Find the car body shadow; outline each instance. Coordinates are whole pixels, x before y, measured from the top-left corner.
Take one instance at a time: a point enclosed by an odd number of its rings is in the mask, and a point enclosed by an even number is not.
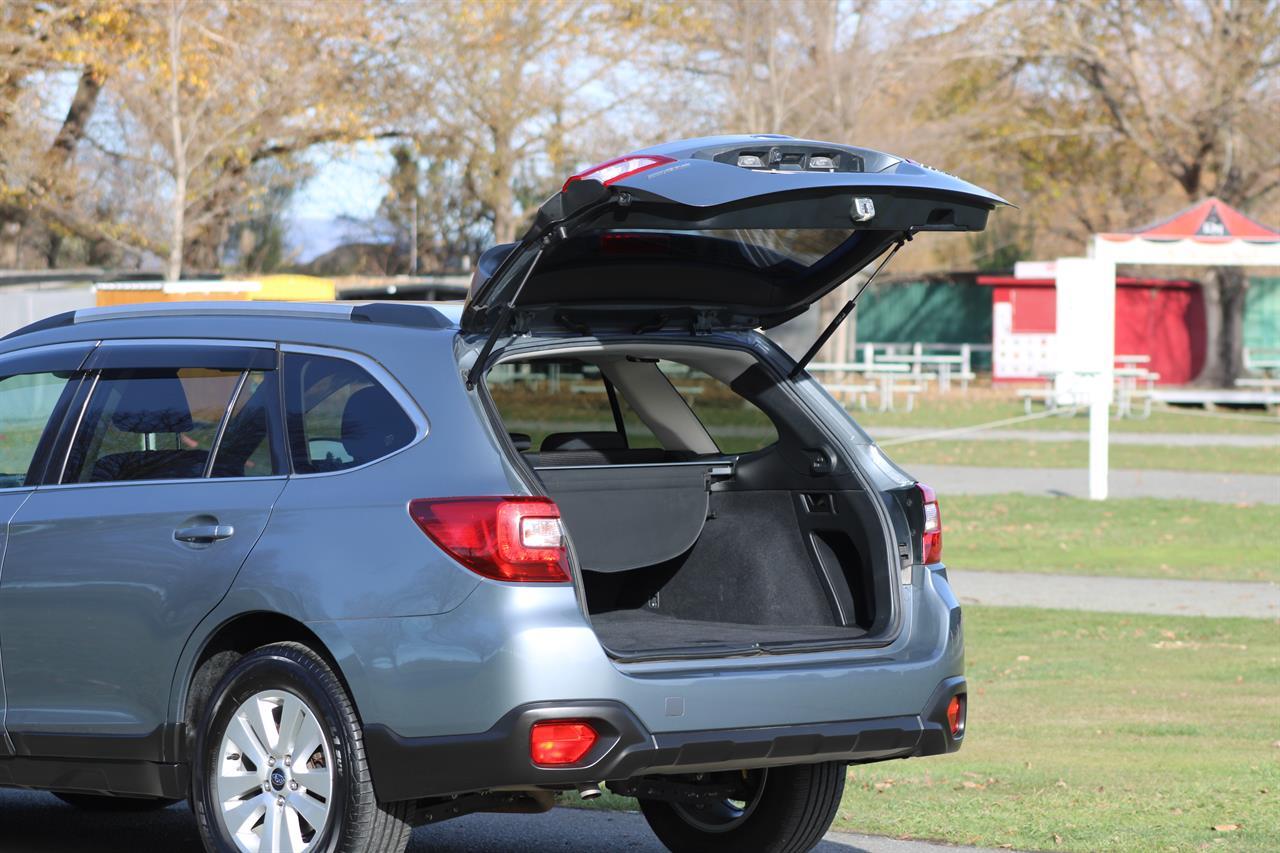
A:
[[[77,809],[44,792],[0,789],[0,853],[137,853],[141,851],[162,851],[166,853],[199,853],[203,850],[194,819],[185,802],[150,812],[99,812]],[[628,853],[661,853],[665,851],[637,813],[560,808],[547,815],[474,815],[415,830],[407,853]],[[815,853],[867,853],[862,847],[827,840],[813,849]]]

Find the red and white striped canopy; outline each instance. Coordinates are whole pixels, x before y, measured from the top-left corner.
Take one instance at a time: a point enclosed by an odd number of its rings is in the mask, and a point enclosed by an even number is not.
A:
[[[1096,234],[1090,251],[1093,257],[1121,264],[1216,265],[1280,266],[1280,232],[1254,220],[1217,198],[1208,198],[1164,220],[1130,232]]]

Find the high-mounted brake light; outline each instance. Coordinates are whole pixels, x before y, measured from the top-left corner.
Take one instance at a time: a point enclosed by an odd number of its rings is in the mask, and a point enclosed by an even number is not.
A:
[[[568,178],[562,187],[562,191],[567,189],[571,183],[582,180],[596,180],[607,186],[619,180],[665,164],[675,162],[672,158],[659,155],[634,155],[613,160],[595,166]]]
[[[570,581],[567,552],[558,507],[548,497],[474,497],[413,500],[409,505],[409,514],[427,536],[462,565],[482,576],[501,581],[558,583]]]
[[[917,483],[917,487],[921,494],[923,509],[924,521],[922,535],[922,563],[927,564],[940,562],[942,558],[942,525],[939,506],[936,494],[932,488],[922,483]]]
[[[530,734],[530,757],[533,764],[543,766],[559,766],[575,764],[584,758],[595,744],[598,736],[594,728],[587,722],[577,721],[549,720],[533,723]]]

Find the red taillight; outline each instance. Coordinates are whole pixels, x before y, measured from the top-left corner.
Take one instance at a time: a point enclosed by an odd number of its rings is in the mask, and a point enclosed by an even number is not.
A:
[[[461,564],[480,575],[497,580],[525,582],[569,582],[568,561],[558,507],[547,497],[469,497],[413,500],[408,507],[411,517],[432,540]]]
[[[951,697],[946,710],[947,721],[950,732],[953,737],[959,736],[963,731],[965,723],[965,698],[962,694]]]
[[[544,766],[573,765],[585,757],[597,741],[597,733],[589,723],[578,721],[562,721],[556,720],[536,722],[531,728],[530,743],[530,754],[532,763]]]
[[[924,519],[922,537],[922,563],[929,564],[940,562],[942,558],[942,525],[939,506],[935,492],[932,488],[922,483],[916,483],[922,498]]]
[[[672,158],[659,155],[633,155],[615,159],[592,167],[567,179],[562,187],[562,191],[567,189],[573,182],[586,179],[597,180],[607,186],[619,180],[658,166],[674,162]]]

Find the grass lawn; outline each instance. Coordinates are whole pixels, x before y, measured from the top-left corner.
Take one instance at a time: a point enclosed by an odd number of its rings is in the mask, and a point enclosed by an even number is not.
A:
[[[1011,440],[991,441],[939,441],[911,442],[884,447],[885,453],[908,469],[913,464],[936,464],[993,467],[1037,467],[1082,468],[1088,466],[1088,443],[1080,441],[1044,442]],[[1110,467],[1117,469],[1152,469],[1269,474],[1280,477],[1280,445],[1262,448],[1218,446],[1179,447],[1155,445],[1114,445],[1110,446]]]
[[[1280,634],[1275,623],[1252,620],[1136,616],[973,606],[965,610],[971,706],[966,744],[958,754],[853,767],[835,829],[982,845],[1051,850],[1274,850],[1280,823],[1280,738],[1275,701],[1280,693]],[[599,807],[635,808],[633,800],[607,795]]]
[[[1237,506],[1187,500],[1119,499],[1100,503],[1077,498],[999,495],[995,496],[945,496],[942,501],[945,561],[954,567],[1010,571],[1224,580],[1280,580],[1280,505]]]
[[[1137,616],[969,606],[965,619],[971,708],[965,747],[956,755],[854,767],[836,826],[850,830],[1033,849],[1110,850],[1275,849],[1280,827],[1280,631],[1272,621]]]
[[[954,393],[947,397],[927,396],[917,401],[918,405],[914,412],[882,412],[851,410],[853,417],[865,427],[882,426],[925,427],[938,430],[991,422],[1025,415],[1024,406],[1011,389],[1007,393],[975,388],[966,397]],[[1280,417],[1253,410],[1206,413],[1199,409],[1172,408],[1167,410],[1156,408],[1148,420],[1112,419],[1111,429],[1121,432],[1144,433],[1204,433],[1247,434],[1280,436]],[[1004,429],[1019,429],[1088,431],[1087,410],[1081,408],[1075,416],[1054,416],[1009,425]],[[1037,405],[1032,412],[1037,413],[1043,411]]]

